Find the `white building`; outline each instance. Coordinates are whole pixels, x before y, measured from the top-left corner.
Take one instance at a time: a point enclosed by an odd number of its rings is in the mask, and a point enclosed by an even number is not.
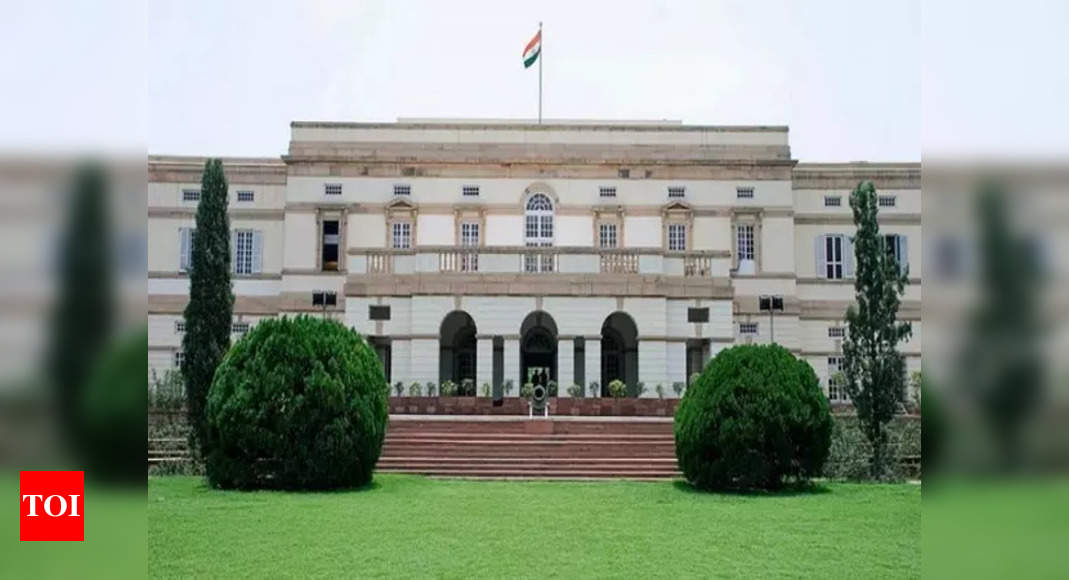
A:
[[[893,248],[914,274],[903,301],[900,318],[913,321],[913,339],[904,346],[910,370],[919,370],[921,347],[921,200],[919,163],[804,164],[792,159],[786,126],[690,126],[668,122],[552,122],[542,125],[503,121],[413,120],[394,123],[292,123],[289,152],[278,159],[225,159],[234,245],[235,336],[264,317],[309,311],[336,318],[362,333],[378,348],[391,384],[466,379],[499,387],[508,378],[518,385],[542,368],[563,387],[574,383],[645,382],[648,397],[660,383],[668,394],[719,350],[733,344],[774,340],[810,362],[824,383],[839,359],[843,314],[853,298],[849,193],[860,180],[873,180],[880,192],[881,231],[894,236]],[[153,156],[149,157],[149,317],[150,369],[170,368],[181,355],[182,313],[189,293],[185,268],[204,158]],[[757,307],[759,295],[782,295],[785,309],[772,320]],[[335,292],[336,305],[312,305],[315,292]]]

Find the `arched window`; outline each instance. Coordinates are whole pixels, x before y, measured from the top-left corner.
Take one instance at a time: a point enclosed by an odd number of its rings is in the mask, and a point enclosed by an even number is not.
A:
[[[537,193],[528,198],[525,208],[525,245],[529,247],[547,247],[553,245],[554,225],[553,203],[547,195],[541,193]],[[538,254],[533,253],[525,255],[525,271],[532,272],[553,271],[553,256],[549,254]]]

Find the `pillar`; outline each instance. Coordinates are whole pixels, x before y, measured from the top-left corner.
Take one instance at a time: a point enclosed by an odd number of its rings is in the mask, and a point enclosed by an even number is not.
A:
[[[569,338],[559,340],[558,345],[557,378],[559,397],[568,397],[567,389],[574,383],[574,354],[575,344],[574,339]]]
[[[519,390],[522,386],[521,378],[519,340],[518,338],[504,338],[504,370],[503,381],[506,382],[511,380],[513,384],[513,390],[505,395],[514,397],[519,395]]]
[[[666,381],[664,385],[665,397],[675,397],[674,392],[672,389],[672,383],[679,382],[686,384],[687,378],[686,374],[687,364],[687,343],[682,340],[669,342],[666,345],[667,356],[666,373]]]
[[[476,393],[479,397],[483,395],[482,389],[483,384],[492,384],[493,374],[493,341],[492,337],[477,337],[476,367]]]
[[[437,385],[439,377],[439,341],[435,339],[412,339],[411,344],[410,370],[411,378],[409,382],[416,381],[423,385],[428,382],[433,382]]]
[[[593,396],[596,397],[600,396],[600,391],[591,395],[589,388],[589,383],[597,381],[602,388],[601,381],[601,338],[599,334],[598,336],[587,336],[585,342],[585,379],[587,384],[583,386],[587,397]]]
[[[639,340],[639,381],[645,383],[645,391],[642,397],[656,397],[655,387],[660,384],[670,392],[670,385],[667,381],[666,364],[666,342],[662,340]]]

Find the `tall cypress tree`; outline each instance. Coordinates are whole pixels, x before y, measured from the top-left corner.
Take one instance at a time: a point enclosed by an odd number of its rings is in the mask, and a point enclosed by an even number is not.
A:
[[[203,451],[204,433],[204,409],[208,392],[216,369],[229,347],[234,297],[232,293],[230,274],[231,260],[229,222],[227,212],[227,183],[220,159],[208,159],[202,177],[200,202],[197,209],[190,264],[190,296],[185,311],[186,332],[183,338],[184,359],[181,370],[186,385],[188,418],[191,429],[191,449]]]
[[[74,175],[67,219],[58,254],[58,294],[52,318],[50,344],[46,357],[48,373],[56,394],[60,421],[67,441],[78,448],[82,443],[83,423],[80,411],[81,395],[93,367],[109,342],[114,321],[114,298],[111,230],[108,215],[107,179],[103,168],[93,163],[80,166]]]
[[[873,183],[866,181],[859,184],[849,198],[857,231],[853,241],[855,256],[855,285],[856,303],[848,308],[846,315],[848,334],[843,343],[845,387],[856,409],[861,427],[872,447],[870,462],[871,476],[881,480],[890,474],[889,468],[887,425],[905,400],[907,379],[904,356],[897,350],[898,342],[911,337],[911,324],[896,320],[901,298],[908,280],[908,264],[899,265],[879,229],[877,193]]]

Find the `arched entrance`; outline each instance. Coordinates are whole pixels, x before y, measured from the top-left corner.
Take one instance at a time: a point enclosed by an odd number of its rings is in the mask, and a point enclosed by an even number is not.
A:
[[[616,312],[607,317],[602,327],[601,354],[601,382],[602,396],[608,396],[608,385],[611,381],[619,379],[630,387],[638,383],[638,353],[637,326],[629,315],[623,312]]]
[[[536,382],[534,377],[545,377],[544,383],[557,380],[557,327],[552,317],[544,311],[537,311],[529,314],[524,320],[521,326],[520,341],[521,370],[520,385],[529,382]]]
[[[475,383],[477,363],[476,354],[476,326],[471,316],[464,311],[453,311],[444,318],[440,328],[439,375],[439,384],[447,380],[453,381],[460,388],[464,379],[470,379]]]

